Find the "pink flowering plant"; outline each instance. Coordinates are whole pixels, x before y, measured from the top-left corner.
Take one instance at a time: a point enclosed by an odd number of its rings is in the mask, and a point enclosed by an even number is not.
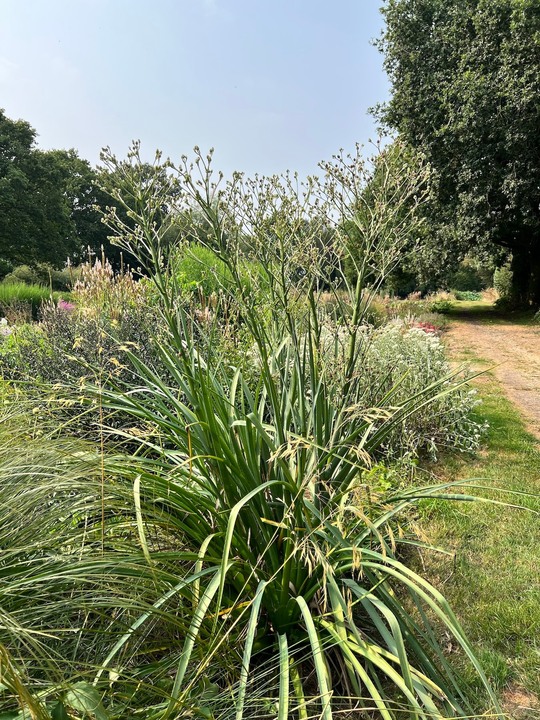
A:
[[[63,299],[60,299],[57,304],[57,308],[61,311],[67,313],[71,313],[75,310],[76,306],[75,304],[70,302]]]
[[[431,323],[424,321],[418,321],[412,326],[422,330],[427,333],[437,333],[441,330]]]

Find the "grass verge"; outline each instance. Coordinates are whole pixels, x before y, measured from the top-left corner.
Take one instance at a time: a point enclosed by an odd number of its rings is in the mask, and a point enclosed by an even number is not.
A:
[[[447,317],[456,320],[474,319],[477,321],[484,321],[488,323],[504,321],[522,325],[537,325],[534,312],[531,310],[501,310],[490,300],[482,300],[473,301],[464,300],[466,301],[452,300],[452,306],[448,312]]]
[[[447,457],[435,470],[442,478],[472,480],[485,487],[482,494],[498,502],[520,505],[521,509],[486,503],[452,503],[423,505],[423,527],[431,542],[453,550],[454,556],[423,557],[430,579],[444,594],[452,605],[483,662],[493,684],[500,693],[511,718],[540,718],[540,491],[540,444],[526,430],[519,412],[506,398],[499,383],[489,371],[475,381],[484,403],[480,407],[481,417],[490,423],[486,449],[475,458]],[[478,691],[471,677],[471,693]],[[487,367],[481,360],[475,359],[475,365]],[[447,649],[451,653],[458,650],[449,643]]]

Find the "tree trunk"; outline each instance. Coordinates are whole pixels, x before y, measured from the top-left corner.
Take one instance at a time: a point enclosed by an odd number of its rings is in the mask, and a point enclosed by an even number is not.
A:
[[[536,247],[531,248],[531,268],[529,292],[529,298],[530,302],[535,309],[540,308],[540,243],[536,243]]]
[[[512,281],[512,300],[516,307],[529,308],[532,306],[536,308],[540,307],[540,245],[534,242],[530,242],[519,247],[513,247],[511,269],[513,274]]]
[[[512,276],[512,297],[511,295],[512,304],[518,307],[528,307],[529,302],[530,266],[528,249],[522,248],[514,248],[512,252],[512,260],[511,264]]]

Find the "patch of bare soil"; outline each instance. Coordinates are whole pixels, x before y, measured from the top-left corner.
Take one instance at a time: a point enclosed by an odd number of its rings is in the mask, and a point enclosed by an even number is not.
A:
[[[471,350],[475,354],[493,365],[492,372],[501,383],[508,397],[520,410],[526,423],[528,430],[540,440],[540,328],[513,324],[508,321],[467,319],[452,322],[445,336],[446,342],[450,349],[457,354],[465,349]]]
[[[503,691],[501,701],[504,712],[513,720],[530,720],[540,718],[540,703],[537,697],[518,686],[512,685]]]

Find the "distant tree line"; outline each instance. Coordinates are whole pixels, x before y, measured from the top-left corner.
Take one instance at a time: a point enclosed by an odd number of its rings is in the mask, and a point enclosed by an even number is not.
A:
[[[119,249],[110,243],[106,226],[102,223],[100,210],[115,204],[109,192],[122,184],[122,175],[116,175],[105,168],[95,169],[87,160],[80,158],[76,150],[41,150],[36,145],[36,131],[25,120],[12,120],[0,109],[0,277],[18,265],[36,266],[45,263],[59,269],[69,260],[76,264],[87,258],[89,253],[101,255],[102,248],[112,265],[118,267],[121,262],[132,264],[133,258],[121,257]],[[131,221],[124,210],[124,220],[128,225]]]

